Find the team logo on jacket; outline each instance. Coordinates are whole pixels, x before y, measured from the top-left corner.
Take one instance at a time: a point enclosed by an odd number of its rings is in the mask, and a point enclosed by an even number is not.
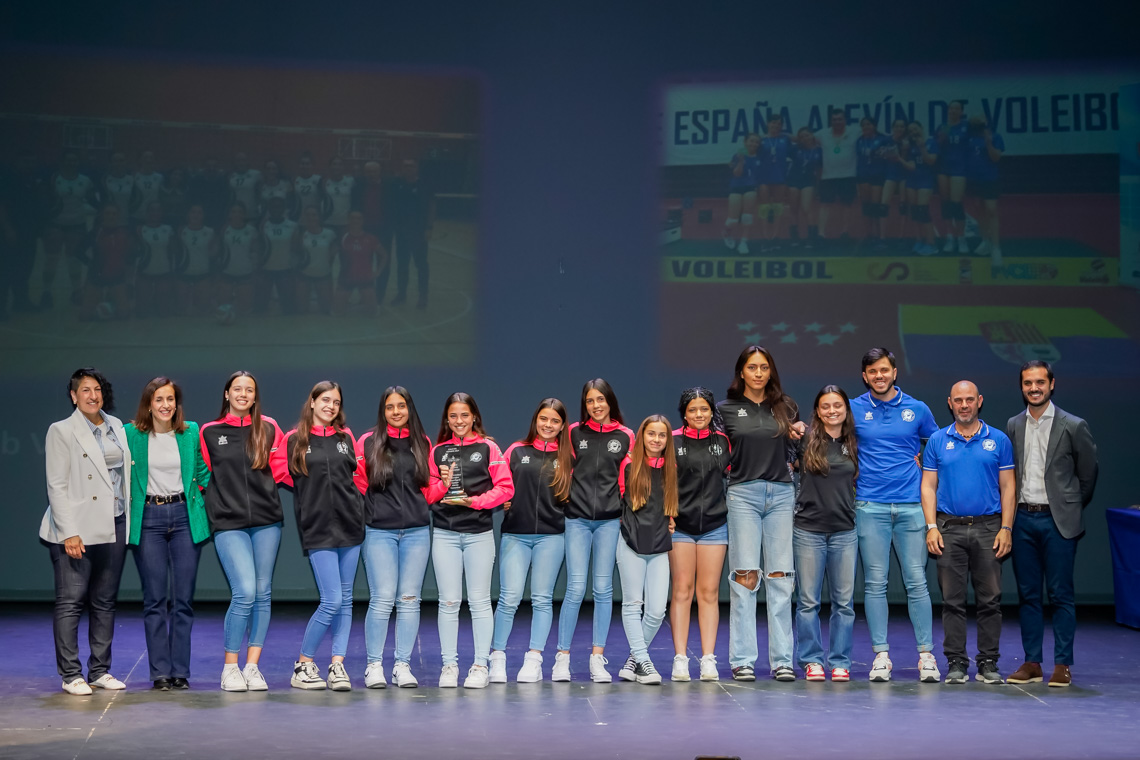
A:
[[[350,453],[348,445],[345,441],[339,441],[336,447],[338,452],[342,454],[347,455]]]
[[[310,444],[309,446],[307,446],[305,453],[307,455],[312,453],[312,449]]]
[[[581,440],[578,445],[579,450],[584,450],[588,448],[588,441],[586,440]]]
[[[228,438],[224,435],[219,436],[217,441],[218,445],[228,445]]]
[[[947,440],[946,450],[953,450],[955,447],[955,442],[952,440]]]
[[[994,451],[996,448],[996,442],[992,439],[985,439],[982,444],[984,450],[989,451]]]
[[[746,409],[741,408],[737,410],[737,416],[740,417],[747,417],[748,413]]]
[[[686,449],[683,447],[678,447],[676,451],[678,457],[679,456],[685,456],[686,454]]]
[[[873,415],[872,411],[866,411],[864,416],[864,420],[867,421],[873,420]]]
[[[712,454],[717,457],[721,456],[724,450],[722,446],[718,443],[714,443],[709,449]]]
[[[841,455],[845,457],[850,457],[849,450],[846,444],[841,445]]]
[[[913,410],[909,409],[904,409],[901,415],[903,421],[908,422],[912,422],[915,418],[915,414]]]
[[[525,455],[521,458],[520,463],[523,464],[528,464],[530,463],[530,459],[529,455]]]
[[[616,440],[610,440],[607,445],[607,450],[612,453],[618,453],[621,451],[622,447],[621,443]]]
[[[481,462],[483,457],[481,452],[476,451],[471,454],[468,461],[475,462]]]

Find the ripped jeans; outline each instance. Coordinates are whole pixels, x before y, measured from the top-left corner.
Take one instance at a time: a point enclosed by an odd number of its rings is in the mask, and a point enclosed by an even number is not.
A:
[[[736,573],[755,572],[763,577],[767,612],[769,663],[770,670],[793,664],[793,633],[791,600],[794,587],[793,520],[795,495],[793,484],[756,480],[729,486],[727,499],[729,543],[728,554],[730,598],[729,659],[731,667],[754,666],[758,657],[756,615],[758,581],[752,589],[740,582]]]
[[[365,639],[368,663],[382,661],[392,610],[396,610],[394,662],[410,663],[413,646],[418,635],[420,619],[420,597],[430,552],[430,527],[424,526],[401,530],[388,530],[366,527],[363,555],[370,593],[369,607],[365,618]]]
[[[487,667],[494,628],[491,597],[491,584],[496,551],[494,533],[490,530],[479,533],[464,533],[435,528],[432,539],[432,558],[438,590],[438,627],[443,665],[458,664],[458,647],[459,615],[465,578],[474,645],[474,664]]]

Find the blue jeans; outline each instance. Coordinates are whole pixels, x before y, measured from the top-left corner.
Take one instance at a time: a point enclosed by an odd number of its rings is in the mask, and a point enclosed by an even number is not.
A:
[[[856,500],[856,527],[865,580],[864,605],[874,653],[890,651],[887,641],[888,614],[887,591],[892,543],[899,562],[907,595],[909,613],[919,652],[931,652],[933,647],[931,602],[927,584],[926,568],[928,559],[925,522],[921,506],[917,503],[881,503]]]
[[[351,547],[310,550],[309,557],[320,596],[319,606],[311,617],[304,632],[300,653],[306,657],[313,658],[323,638],[331,626],[332,632],[331,656],[342,657],[346,654],[351,626],[354,581],[361,550],[361,545]]]
[[[563,534],[516,534],[504,533],[501,539],[500,568],[500,593],[494,619],[494,635],[491,648],[496,651],[505,650],[517,609],[524,592],[528,571],[531,575],[531,593],[532,615],[529,649],[542,651],[545,647],[553,620],[553,591],[562,566],[565,550],[565,538]]]
[[[421,592],[430,553],[430,527],[424,526],[403,530],[388,530],[366,527],[363,555],[369,589],[369,604],[365,620],[365,638],[368,662],[382,662],[390,618],[394,607],[397,613],[395,636],[395,661],[408,664],[419,628]]]
[[[616,558],[620,571],[622,594],[622,618],[623,626],[631,652],[636,662],[641,663],[649,660],[648,649],[664,619],[669,596],[670,580],[669,556],[667,552],[649,555],[637,554],[623,539],[619,539]]]
[[[1020,625],[1025,661],[1041,663],[1043,655],[1044,618],[1042,588],[1042,578],[1054,610],[1052,621],[1054,637],[1054,665],[1072,665],[1075,628],[1074,566],[1078,538],[1065,539],[1059,532],[1051,514],[1047,512],[1031,513],[1019,509],[1013,528],[1012,566],[1016,576],[1020,600]]]
[[[753,571],[763,576],[768,622],[769,664],[772,670],[782,666],[793,666],[793,641],[791,600],[794,587],[794,560],[792,543],[794,484],[757,480],[729,486],[727,498],[729,538],[730,604],[729,658],[731,667],[753,666],[758,657],[756,615],[757,589],[750,589],[737,581],[736,573]],[[772,572],[783,574],[772,578]]]
[[[214,537],[215,549],[231,588],[231,601],[224,620],[224,645],[226,653],[237,653],[247,632],[249,647],[263,647],[270,620],[272,578],[281,537],[281,522],[269,525],[237,530],[218,531]]]
[[[824,664],[819,614],[823,584],[826,576],[830,594],[829,646],[827,664],[830,669],[839,668],[850,670],[854,620],[853,599],[858,545],[856,529],[832,533],[816,533],[793,527],[793,537],[798,595],[796,614],[796,630],[798,641],[797,658],[802,667],[809,663]]]
[[[151,680],[162,678],[190,678],[191,631],[193,624],[193,601],[201,546],[194,543],[190,530],[186,502],[180,501],[162,505],[148,504],[144,505],[140,537],[134,553],[142,587],[144,628]]]
[[[590,569],[591,551],[593,552],[593,646],[605,647],[612,616],[613,572],[615,566],[617,545],[620,537],[620,519],[592,520],[567,517],[565,530],[567,583],[559,618],[558,651],[569,651],[585,592]]]
[[[458,640],[459,618],[465,574],[469,612],[471,616],[474,645],[474,664],[487,666],[494,627],[490,589],[495,558],[494,532],[490,530],[474,534],[457,532],[435,528],[432,542],[432,557],[438,590],[438,627],[443,665],[458,664]]]

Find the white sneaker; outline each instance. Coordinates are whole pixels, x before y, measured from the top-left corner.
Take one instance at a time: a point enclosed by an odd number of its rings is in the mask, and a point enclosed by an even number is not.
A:
[[[543,681],[542,664],[543,659],[541,653],[532,651],[527,651],[524,657],[524,662],[517,675],[516,681],[520,683],[532,683]]]
[[[111,674],[107,673],[100,677],[94,681],[90,682],[90,686],[106,690],[122,690],[126,688],[124,683],[115,678]]]
[[[936,659],[931,652],[922,652],[920,656],[919,664],[920,682],[927,683],[936,683],[940,682],[941,678]]]
[[[570,663],[570,657],[569,653],[559,651],[556,653],[555,660],[552,671],[552,681],[557,682],[567,682],[571,681]]]
[[[508,679],[506,667],[506,659],[505,652],[501,651],[494,651],[490,653],[489,666],[489,679],[490,683],[507,683]]]
[[[719,681],[719,675],[716,658],[715,654],[709,654],[700,657],[700,681]]]
[[[487,666],[472,665],[464,682],[463,686],[467,689],[485,689],[489,682],[489,672]]]
[[[942,250],[946,253],[953,253],[955,249],[955,239],[953,235],[947,235],[945,239],[945,243]]]
[[[418,686],[418,681],[411,672],[409,664],[405,662],[396,662],[392,671],[392,678],[394,685],[400,688],[414,688]]]
[[[230,663],[224,665],[220,684],[221,690],[231,692],[244,692],[248,691],[248,684],[246,679],[236,663]]]
[[[608,683],[612,682],[612,676],[605,668],[609,661],[601,654],[591,654],[589,661],[589,668],[592,681],[596,683]]]
[[[244,678],[249,691],[268,691],[268,687],[266,682],[256,663],[248,663],[248,661],[241,674]]]
[[[320,677],[319,670],[316,664],[312,661],[304,662],[296,661],[290,683],[292,687],[307,690],[322,690],[327,688],[326,682]]]
[[[981,256],[985,256],[989,255],[990,251],[990,245],[988,241],[983,240],[979,245],[974,251],[974,255]]]
[[[62,682],[62,689],[69,694],[79,696],[87,696],[92,694],[92,690],[90,686],[82,677],[78,677],[69,682]]]
[[[439,688],[458,688],[458,679],[459,669],[457,664],[447,664],[442,667],[439,682]]]
[[[750,252],[746,240],[742,238],[739,242],[736,247],[736,251],[740,254],[747,254]]]
[[[674,657],[672,669],[671,680],[678,682],[687,682],[691,680],[689,669],[689,657],[684,655],[679,654]]]
[[[967,238],[964,236],[957,239],[957,249],[959,254],[969,254],[970,252],[969,246]]]
[[[327,682],[328,688],[334,691],[351,691],[352,688],[350,679],[344,666],[343,661],[334,661],[329,664]]]
[[[887,652],[879,652],[874,659],[870,673],[869,680],[873,682],[885,682],[890,681],[893,666],[891,661]]]
[[[381,660],[367,663],[365,675],[365,687],[371,689],[377,689],[386,688],[387,684],[383,666]],[[395,677],[395,670],[392,675]]]

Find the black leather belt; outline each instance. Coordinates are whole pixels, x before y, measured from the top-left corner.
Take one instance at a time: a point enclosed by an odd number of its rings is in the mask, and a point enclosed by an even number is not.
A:
[[[1034,503],[1018,503],[1018,509],[1026,512],[1033,513],[1050,512],[1050,507],[1048,504]]]
[[[184,493],[180,493],[167,496],[146,495],[145,504],[161,505],[186,501]]]
[[[963,525],[968,526],[976,524],[984,524],[992,521],[1001,519],[1001,514],[997,513],[985,515],[969,516],[954,516],[943,513],[937,515],[938,520],[943,526],[956,525]]]

